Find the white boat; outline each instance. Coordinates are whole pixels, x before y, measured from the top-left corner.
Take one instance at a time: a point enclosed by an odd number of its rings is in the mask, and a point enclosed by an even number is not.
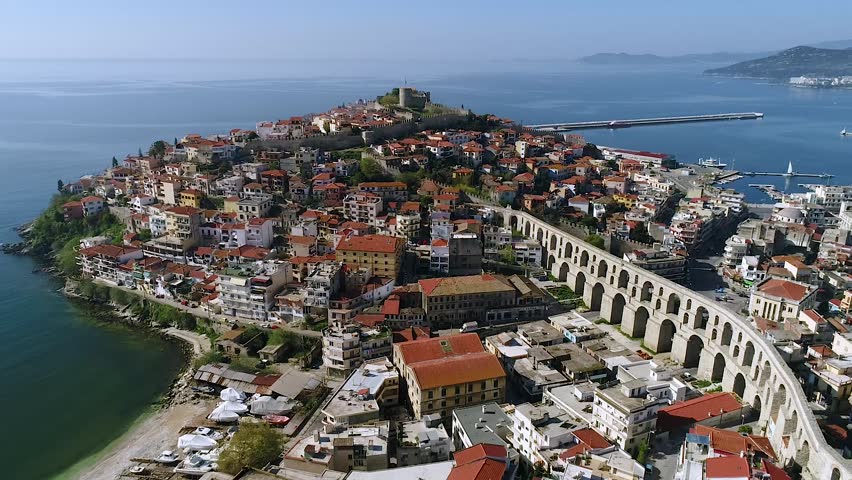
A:
[[[186,435],[182,435],[178,440],[178,448],[193,451],[209,450],[217,446],[217,441],[205,435],[188,434]]]
[[[237,402],[228,401],[224,402],[220,402],[216,409],[221,409],[222,411],[231,412],[241,415],[246,414],[249,408],[247,405]]]
[[[208,419],[218,423],[229,423],[234,422],[238,420],[240,416],[235,412],[228,410],[226,410],[220,406],[215,408],[208,417]]]
[[[206,427],[197,427],[193,432],[193,434],[207,437],[216,441],[220,440],[224,438],[224,434],[220,431],[216,430]]]
[[[193,454],[184,460],[182,463],[175,467],[173,471],[184,475],[195,476],[202,476],[205,474],[218,468],[217,463],[208,460],[197,454]]]
[[[721,162],[717,159],[710,157],[706,159],[700,158],[698,162],[698,165],[706,167],[723,168],[727,167],[727,164]]]
[[[850,135],[850,134],[845,127],[841,130],[840,135],[842,136],[846,136]]]
[[[175,463],[179,461],[179,456],[175,452],[170,450],[166,450],[161,453],[155,460],[156,462],[164,464],[171,464]]]
[[[223,389],[220,393],[220,399],[225,401],[236,402],[240,402],[244,401],[246,397],[244,393],[233,388],[229,387],[230,388]]]

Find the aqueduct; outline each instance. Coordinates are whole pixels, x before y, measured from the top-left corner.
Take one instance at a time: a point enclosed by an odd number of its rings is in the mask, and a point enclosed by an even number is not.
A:
[[[724,390],[734,392],[759,412],[759,422],[783,463],[794,461],[803,468],[803,477],[824,480],[852,479],[852,460],[845,459],[826,442],[796,377],[772,345],[752,327],[749,321],[708,298],[602,250],[527,213],[498,207],[494,211],[503,217],[504,224],[525,233],[529,238],[537,239],[543,247],[543,262],[553,275],[573,288],[593,310],[599,310],[602,318],[619,326],[629,336],[642,338],[648,348],[657,352],[671,352],[672,358],[687,367],[698,367],[698,377],[720,382]]]

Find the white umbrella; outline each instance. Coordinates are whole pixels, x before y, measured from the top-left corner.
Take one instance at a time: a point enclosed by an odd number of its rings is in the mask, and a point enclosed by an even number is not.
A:
[[[188,448],[195,451],[208,450],[215,447],[218,443],[216,441],[206,436],[190,434],[179,436],[178,443],[178,448],[183,449]]]
[[[248,408],[245,404],[231,401],[227,401],[219,404],[217,408],[223,411],[227,411],[232,412],[238,414],[243,414],[247,412]]]
[[[239,419],[239,415],[231,410],[225,410],[221,405],[213,410],[207,418],[218,423],[226,423],[233,422]]]
[[[220,398],[227,402],[240,402],[245,400],[245,396],[244,393],[230,387],[225,389],[220,392]]]

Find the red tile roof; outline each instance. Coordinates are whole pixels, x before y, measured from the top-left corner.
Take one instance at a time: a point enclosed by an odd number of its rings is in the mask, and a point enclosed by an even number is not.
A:
[[[479,444],[462,451],[454,453],[454,458],[456,462],[456,466],[454,466],[446,480],[501,480],[505,472],[507,466],[504,460],[499,460],[496,458],[506,458],[506,449],[501,446]]]
[[[769,279],[758,287],[759,291],[766,294],[795,301],[801,301],[809,292],[809,288],[803,285],[793,282],[781,279]]]
[[[453,458],[457,465],[462,465],[488,457],[507,459],[507,451],[504,445],[498,445],[481,443],[472,446],[463,450],[459,451],[453,453]]]
[[[351,251],[381,253],[395,253],[404,243],[404,238],[382,235],[369,234],[371,235],[353,236],[341,240],[337,247],[338,251]]]
[[[731,412],[743,407],[734,395],[728,392],[720,392],[705,395],[688,401],[678,403],[662,408],[658,412],[657,427],[659,431],[668,431],[674,428],[695,423],[707,419],[709,411],[714,416],[718,416],[721,409],[725,412]]]
[[[706,474],[705,478],[709,480],[719,478],[750,478],[750,469],[746,459],[738,456],[730,456],[728,457],[722,457],[708,458],[705,463],[706,470]]]
[[[773,463],[769,462],[765,459],[762,460],[763,468],[770,476],[771,480],[791,480],[791,477],[782,469]]]
[[[483,352],[484,349],[480,340],[476,333],[466,333],[447,337],[437,337],[425,341],[399,345],[399,352],[404,362],[410,365],[419,362],[472,353]]]
[[[446,385],[456,385],[489,380],[495,378],[502,378],[506,375],[499,360],[489,352],[479,352],[414,363],[411,367],[420,389],[424,390]],[[415,342],[410,345],[417,345],[421,342]]]
[[[769,457],[773,459],[777,457],[767,437],[751,435],[744,436],[735,431],[723,430],[698,424],[691,432],[702,436],[706,436],[710,438],[710,444],[713,449],[718,452],[724,452],[734,455],[738,455],[742,452],[758,450],[763,452]]]

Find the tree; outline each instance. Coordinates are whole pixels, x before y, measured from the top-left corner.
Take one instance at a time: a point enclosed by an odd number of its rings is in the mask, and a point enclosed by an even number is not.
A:
[[[638,448],[636,459],[639,463],[643,465],[646,463],[650,449],[650,446],[647,441],[643,441]]]
[[[605,248],[605,243],[604,239],[600,236],[595,234],[591,234],[586,237],[585,241],[590,244],[598,248],[603,249]]]
[[[176,148],[179,143],[177,138],[175,136],[174,141],[173,145],[174,145]]]
[[[582,219],[581,219],[579,223],[584,226],[590,228],[597,229],[598,225],[598,221],[595,217],[591,216],[586,216]]]
[[[113,168],[118,167],[118,161],[116,157],[114,155],[111,160],[111,164]]]
[[[533,193],[537,194],[541,194],[549,192],[550,188],[551,180],[548,174],[546,169],[541,168],[535,176],[534,179],[533,189]]]
[[[650,244],[654,242],[654,238],[650,236],[647,227],[644,223],[640,223],[637,227],[631,230],[629,234],[629,238],[634,241]]]
[[[142,153],[141,147],[139,147],[138,150],[138,156],[141,157],[143,156]]]
[[[588,143],[583,146],[583,156],[588,156],[597,159],[602,159],[602,154],[595,144]]]
[[[284,437],[275,431],[267,423],[248,423],[241,425],[226,448],[221,454],[218,462],[221,470],[234,476],[244,467],[262,468],[281,454],[285,444]]]
[[[149,155],[158,158],[163,158],[165,154],[167,146],[166,142],[162,140],[157,140],[150,146],[149,151]]]
[[[197,322],[195,316],[187,312],[181,312],[178,318],[178,328],[185,330],[191,331],[195,330],[197,326]]]
[[[508,264],[516,264],[515,253],[513,249],[511,244],[508,244],[499,250],[499,257],[502,262]]]
[[[57,191],[61,193],[62,192],[63,192],[64,187],[64,183],[61,179],[57,181]]]

